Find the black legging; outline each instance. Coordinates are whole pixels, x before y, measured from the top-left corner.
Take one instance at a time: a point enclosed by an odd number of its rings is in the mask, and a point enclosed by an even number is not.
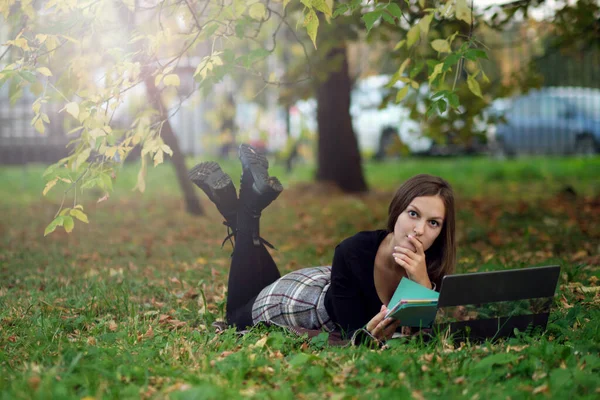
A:
[[[239,330],[253,325],[252,316],[252,308],[255,300],[260,291],[278,279],[281,275],[272,257],[262,243],[258,246],[254,246],[251,230],[247,230],[242,227],[236,233],[235,245],[229,274],[226,313],[228,325],[235,325]]]

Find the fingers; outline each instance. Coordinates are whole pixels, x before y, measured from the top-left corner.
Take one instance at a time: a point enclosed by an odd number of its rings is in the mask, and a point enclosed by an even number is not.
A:
[[[379,313],[377,314],[367,323],[366,328],[369,332],[373,332],[373,331],[377,325],[381,323],[384,319],[387,312],[387,308],[383,304],[382,306]]]
[[[384,334],[389,327],[394,324],[396,320],[392,318],[385,318],[376,325],[373,330],[370,331],[372,335],[379,339],[383,339],[385,335]]]
[[[393,335],[397,329],[400,325],[400,321],[398,320],[394,320],[391,324],[386,327],[383,332],[383,338],[386,340],[391,339]]]
[[[408,238],[410,242],[414,245],[417,251],[417,254],[421,254],[424,252],[422,243],[412,235],[408,235]]]

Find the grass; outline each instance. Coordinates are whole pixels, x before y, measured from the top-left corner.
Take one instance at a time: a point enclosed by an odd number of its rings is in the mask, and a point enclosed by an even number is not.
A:
[[[222,318],[230,248],[219,248],[225,232],[214,206],[202,197],[207,216],[193,219],[184,213],[170,166],[150,170],[145,194],[132,193],[138,166],[130,164],[120,171],[115,190],[107,202],[95,203],[102,193],[88,192],[83,198],[90,225],[78,224],[70,236],[60,229],[45,239],[42,231],[60,205],[60,192],[41,199],[43,166],[0,167],[0,346],[0,398],[238,398],[470,398],[598,398],[600,383],[600,294],[599,204],[600,188],[600,159],[535,158],[505,161],[461,158],[457,159],[406,159],[395,163],[365,164],[365,172],[373,191],[361,196],[345,196],[328,186],[309,183],[313,167],[304,164],[288,175],[277,165],[271,169],[287,186],[283,194],[264,214],[261,233],[280,250],[272,253],[283,273],[307,266],[329,264],[337,242],[359,230],[380,228],[385,224],[387,204],[397,183],[418,172],[443,175],[454,185],[458,200],[459,273],[559,263],[563,271],[547,331],[539,335],[522,335],[505,341],[451,345],[441,339],[425,344],[417,338],[390,342],[390,349],[376,351],[365,348],[331,348],[319,340],[308,341],[277,329],[256,328],[243,337],[230,330],[216,334],[210,324]],[[238,180],[238,164],[229,160],[222,165]],[[563,190],[568,184],[576,194]]]

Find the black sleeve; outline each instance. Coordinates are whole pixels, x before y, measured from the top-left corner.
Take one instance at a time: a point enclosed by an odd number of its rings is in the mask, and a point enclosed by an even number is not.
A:
[[[332,263],[332,270],[331,285],[329,289],[330,293],[334,317],[334,322],[338,324],[346,336],[351,336],[355,330],[362,328],[369,318],[366,314],[364,300],[358,279],[358,277],[352,269],[352,263],[358,261],[348,254],[346,246],[348,244],[343,242],[336,247]]]

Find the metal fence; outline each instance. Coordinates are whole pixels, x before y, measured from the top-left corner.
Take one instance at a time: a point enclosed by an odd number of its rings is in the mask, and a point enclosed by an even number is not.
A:
[[[600,140],[600,53],[597,49],[583,52],[575,58],[564,56],[560,48],[549,49],[541,57],[532,57],[525,45],[494,49],[499,86],[504,80],[516,79],[533,64],[534,69],[544,77],[544,86],[550,86],[554,89],[544,89],[521,98],[515,97],[500,103],[506,114],[507,124],[497,126],[495,148],[507,153],[587,153],[599,150]],[[35,97],[27,92],[14,104],[10,104],[7,85],[0,89],[0,164],[22,164],[32,162],[51,163],[69,154],[65,146],[73,138],[66,135],[64,113],[59,113],[56,105],[48,104],[44,106],[51,119],[44,135],[40,135],[30,124],[34,115],[31,106]],[[189,99],[170,120],[183,152],[189,155],[204,154],[208,145],[217,146],[216,131],[207,121],[207,116],[214,108],[210,99],[200,102]],[[276,99],[272,100],[267,115],[257,116],[260,112],[246,104],[243,108],[238,103],[236,121],[244,126],[241,131],[258,137],[260,132],[267,132],[270,140],[280,143],[286,139],[286,122],[281,109],[276,109]],[[127,124],[127,116],[122,122],[123,126]],[[137,96],[145,96],[143,89]]]

